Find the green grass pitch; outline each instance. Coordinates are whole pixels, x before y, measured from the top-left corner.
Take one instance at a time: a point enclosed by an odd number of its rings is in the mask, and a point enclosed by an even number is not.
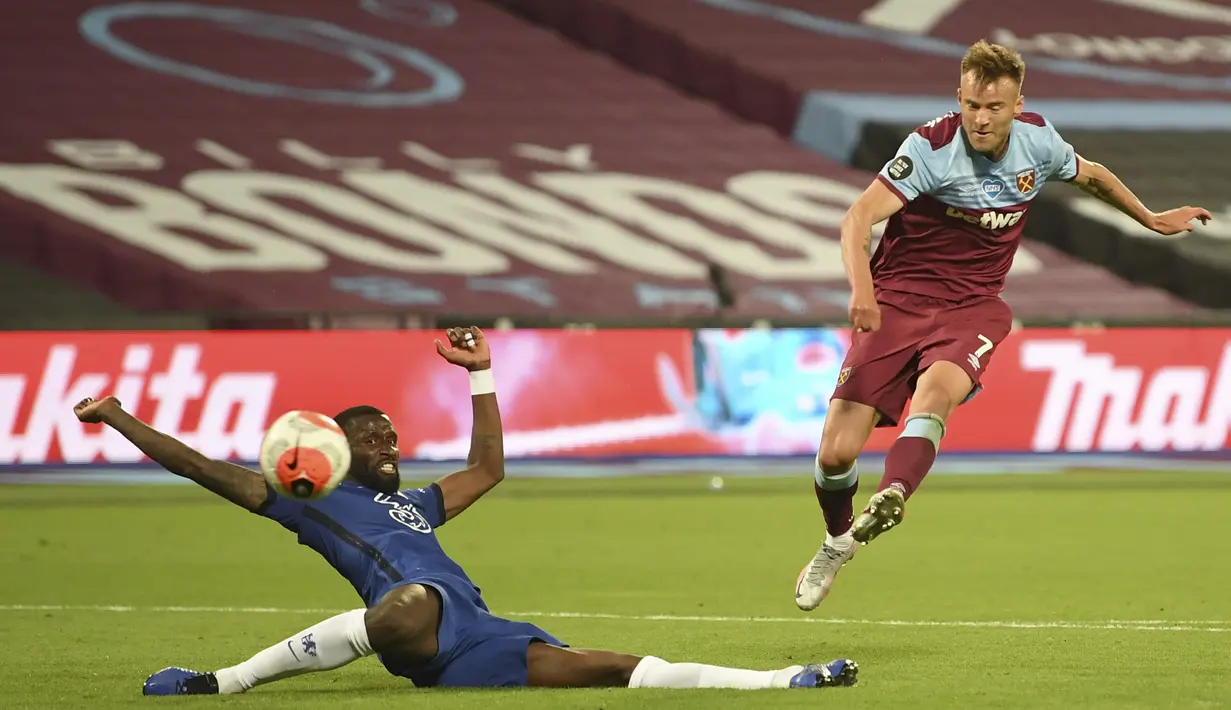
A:
[[[493,611],[535,621],[576,646],[601,647],[677,659],[762,669],[847,656],[862,664],[859,687],[816,691],[422,690],[386,674],[374,658],[332,672],[296,678],[227,698],[141,698],[139,686],[148,673],[170,664],[207,671],[231,664],[327,616],[359,604],[349,586],[283,529],[191,487],[0,486],[0,706],[7,708],[190,706],[260,707],[601,708],[839,707],[844,708],[1231,708],[1231,475],[1130,473],[931,477],[910,504],[905,524],[859,552],[821,608],[809,615],[795,609],[791,594],[797,572],[819,544],[822,523],[806,473],[795,479],[728,478],[722,491],[709,490],[707,476],[578,481],[512,480],[439,532],[444,545],[480,585]],[[861,504],[876,482],[866,479],[857,502]]]

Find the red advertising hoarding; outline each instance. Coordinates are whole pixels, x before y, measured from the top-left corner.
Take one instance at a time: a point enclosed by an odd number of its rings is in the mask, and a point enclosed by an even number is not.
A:
[[[0,464],[138,462],[141,456],[116,433],[77,423],[70,406],[83,397],[115,394],[142,419],[215,457],[254,461],[265,426],[285,410],[311,409],[332,413],[355,404],[371,404],[387,411],[400,431],[404,458],[463,459],[469,442],[470,412],[467,377],[435,355],[436,332],[167,333],[13,333],[0,335]],[[571,457],[806,454],[814,450],[848,338],[840,329],[759,331],[515,331],[490,333],[509,457]],[[950,452],[1214,451],[1227,449],[1231,414],[1231,329],[1123,329],[1102,331],[1028,330],[1015,332],[998,351],[985,377],[986,390],[955,414],[941,449]],[[869,450],[884,451],[897,433],[887,428],[874,434]]]

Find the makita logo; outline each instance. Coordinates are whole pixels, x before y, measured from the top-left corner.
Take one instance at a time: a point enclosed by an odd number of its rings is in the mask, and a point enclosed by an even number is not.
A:
[[[1035,451],[1103,451],[1218,450],[1226,447],[1231,426],[1231,340],[1227,343],[1216,372],[1202,366],[1165,366],[1148,373],[1132,365],[1117,365],[1111,354],[1087,352],[1085,343],[1079,340],[1025,341],[1020,352],[1023,370],[1051,373],[1031,444]]]
[[[153,427],[184,441],[210,457],[256,461],[276,385],[276,376],[270,372],[224,373],[210,378],[198,368],[202,346],[195,344],[175,345],[165,370],[150,372],[156,349],[147,343],[127,346],[121,363],[111,363],[108,369],[121,371],[118,376],[78,367],[78,347],[66,344],[50,347],[39,382],[30,383],[24,374],[0,374],[0,464],[33,463],[61,460],[67,463],[141,461],[141,453],[114,430],[104,429],[101,434],[87,434],[71,409],[80,399],[115,394],[128,410],[147,420]],[[185,412],[190,406],[200,411],[196,431],[184,431]],[[18,421],[24,421],[24,432],[17,433]],[[29,391],[29,406],[22,406]]]
[[[999,230],[1008,228],[1017,224],[1025,214],[1024,210],[1008,213],[1004,213],[992,211],[987,211],[980,214],[970,214],[956,207],[949,206],[946,211],[947,216],[965,221],[971,224],[976,224],[985,229],[992,230]]]

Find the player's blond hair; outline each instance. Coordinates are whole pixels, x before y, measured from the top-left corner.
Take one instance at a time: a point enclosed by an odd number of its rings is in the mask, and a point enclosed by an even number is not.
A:
[[[1018,52],[1002,45],[990,43],[981,39],[970,47],[963,58],[961,65],[962,77],[969,72],[974,72],[977,85],[981,87],[1007,76],[1020,86],[1024,80],[1026,67],[1025,62]]]

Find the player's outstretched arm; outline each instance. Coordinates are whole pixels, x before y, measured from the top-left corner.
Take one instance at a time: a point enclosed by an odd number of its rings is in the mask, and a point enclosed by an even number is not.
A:
[[[873,226],[887,219],[905,206],[902,198],[887,187],[879,177],[865,191],[848,210],[841,224],[841,252],[846,273],[852,294],[850,309],[851,324],[858,330],[874,331],[879,328],[880,316],[875,297],[869,259],[871,252],[872,236],[871,231]]]
[[[88,398],[74,406],[74,411],[79,420],[86,423],[103,423],[119,432],[148,457],[170,472],[194,482],[239,506],[255,512],[266,502],[268,491],[263,477],[253,471],[222,461],[212,460],[176,439],[154,429],[125,411],[117,399],[110,396],[100,400]]]
[[[477,327],[448,329],[447,333],[450,343],[449,349],[437,341],[438,352],[446,361],[469,370],[471,382],[473,420],[471,444],[466,468],[445,477],[438,482],[443,500],[447,521],[458,515],[504,479],[505,469],[502,424],[491,372],[490,348],[483,334]]]
[[[1159,213],[1152,212],[1141,201],[1112,171],[1100,164],[1077,156],[1078,171],[1072,182],[1087,193],[1120,210],[1151,230],[1164,235],[1173,235],[1190,231],[1194,228],[1192,221],[1199,220],[1203,225],[1213,218],[1208,210],[1199,207],[1185,206]]]

